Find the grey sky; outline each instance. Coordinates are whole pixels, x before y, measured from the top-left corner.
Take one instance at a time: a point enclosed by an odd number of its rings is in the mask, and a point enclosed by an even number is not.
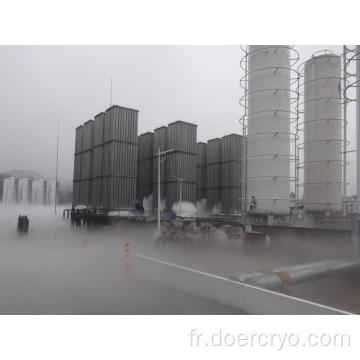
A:
[[[0,46],[0,172],[17,168],[36,169],[46,177],[53,178],[55,170],[57,120],[60,120],[60,177],[72,180],[74,143],[74,128],[110,106],[110,77],[113,77],[113,103],[139,109],[139,133],[152,130],[157,127],[179,119],[198,124],[198,142],[241,130],[238,122],[242,110],[238,102],[241,92],[239,87],[241,50],[239,46],[35,46],[20,46],[16,47]],[[326,48],[341,54],[341,46],[297,46],[302,61],[308,59],[313,52]],[[355,158],[353,154],[350,158],[350,193],[355,192]],[[351,148],[355,147],[353,138],[355,127],[350,122]],[[354,115],[353,107],[349,115]]]

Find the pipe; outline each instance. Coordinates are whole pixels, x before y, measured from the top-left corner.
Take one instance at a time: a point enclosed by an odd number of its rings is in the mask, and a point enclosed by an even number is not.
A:
[[[288,272],[292,270],[296,270],[300,269],[309,268],[316,266],[319,262],[314,262],[310,263],[297,265],[281,267],[273,269],[267,269],[241,274],[237,276],[230,276],[229,279],[240,282],[247,282],[248,279],[265,275],[272,274],[280,272]],[[330,264],[339,259],[330,259],[328,260],[321,261],[322,264]]]
[[[244,282],[250,285],[266,289],[286,289],[293,285],[315,280],[335,274],[340,272],[360,269],[360,259],[355,259],[344,258],[340,259],[333,259],[289,267],[285,267],[266,272],[264,270],[261,275],[258,275],[259,272],[254,272],[253,276],[249,274],[245,274],[238,278],[244,278]]]

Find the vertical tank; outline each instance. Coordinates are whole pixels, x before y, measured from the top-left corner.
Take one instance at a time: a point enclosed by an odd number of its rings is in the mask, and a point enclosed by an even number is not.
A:
[[[55,203],[56,192],[59,191],[59,181],[57,184],[56,180],[50,180],[47,182],[46,205],[51,206],[53,206]]]
[[[138,117],[138,110],[114,105],[95,116],[95,121],[89,120],[76,129],[73,186],[73,206],[80,205],[92,206],[94,208],[103,208],[111,210],[127,209],[134,209],[136,198],[136,185],[138,141],[137,133]]]
[[[314,56],[305,63],[304,72],[304,185],[304,208],[308,211],[326,211],[337,212],[341,211],[342,203],[341,187],[342,183],[341,124],[342,120],[341,109],[340,83],[341,79],[341,56],[326,53],[321,55]]]
[[[18,193],[17,200],[18,198],[18,203],[25,204],[29,204],[31,199],[31,192],[32,180],[27,178],[22,178],[18,180]]]
[[[138,127],[138,110],[132,109],[116,105],[114,105],[106,110],[104,121],[104,139],[102,163],[102,203],[104,208],[109,209],[118,209],[129,210],[135,208],[136,198],[136,185],[137,167],[138,145],[138,137],[137,133]]]
[[[86,205],[90,205],[91,189],[92,165],[93,146],[94,132],[94,120],[89,120],[83,124],[82,133],[81,159],[81,168],[80,172],[81,176],[80,187],[80,204]]]
[[[196,166],[197,148],[196,143],[197,129],[197,125],[183,121],[176,121],[168,125],[168,138],[167,143],[169,149],[177,148],[177,150],[168,154],[166,162],[166,192],[167,208],[172,209],[173,205],[179,202],[179,185],[176,178],[180,178],[183,179],[182,191],[182,201],[189,202],[195,204],[196,202]]]
[[[248,47],[248,167],[247,171],[248,185],[247,192],[248,198],[256,197],[256,213],[273,213],[284,214],[289,213],[290,169],[290,46],[274,45],[257,45]]]
[[[202,142],[198,142],[197,145],[197,152],[196,175],[196,200],[199,201],[206,199],[206,174],[207,144]]]
[[[13,204],[17,202],[18,190],[18,179],[14,177],[9,177],[4,179],[3,190],[3,202],[7,204]]]
[[[138,161],[137,184],[137,199],[139,203],[143,204],[144,198],[148,198],[153,192],[153,167],[154,137],[154,133],[150,132],[139,135],[138,154]]]
[[[220,201],[221,203],[221,140],[222,139],[218,138],[208,140],[207,145],[206,182],[206,189],[207,207],[210,212],[216,212],[220,211],[221,206]]]
[[[31,203],[33,205],[45,205],[46,201],[47,184],[46,180],[40,179],[38,180],[33,180],[32,182]]]
[[[0,173],[0,202],[3,202],[3,198],[4,184],[4,179],[6,178],[4,174]]]
[[[104,144],[104,125],[105,113],[101,112],[94,117],[94,133],[93,140],[94,138],[93,147],[92,160],[91,183],[91,208],[97,208],[102,207],[102,179],[103,150]]]
[[[79,205],[80,203],[80,196],[81,174],[81,162],[82,144],[83,130],[83,126],[81,125],[76,128],[75,133],[75,147],[74,160],[73,183],[73,189],[72,202],[73,206]]]
[[[240,214],[242,207],[242,154],[244,137],[237,134],[231,134],[223,137],[221,140],[221,190],[220,194],[221,198],[221,207],[223,213],[233,214]]]

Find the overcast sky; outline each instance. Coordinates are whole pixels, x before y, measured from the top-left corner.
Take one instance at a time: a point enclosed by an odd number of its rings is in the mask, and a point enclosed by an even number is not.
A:
[[[198,124],[198,142],[234,132],[241,133],[238,120],[241,115],[241,108],[238,102],[241,93],[239,82],[242,73],[238,63],[242,55],[240,46],[0,46],[0,172],[15,169],[35,169],[48,178],[54,177],[55,171],[57,122],[60,121],[60,166],[59,173],[61,178],[72,179],[75,128],[109,106],[110,100],[110,78],[114,79],[112,103],[139,109],[139,134],[176,120],[183,120]],[[342,46],[296,46],[301,58],[299,63],[306,60],[316,51],[326,48],[340,54]],[[355,156],[351,154],[349,193],[355,192]],[[355,148],[354,118],[350,118],[351,148]],[[349,110],[352,117],[355,113],[352,106]]]

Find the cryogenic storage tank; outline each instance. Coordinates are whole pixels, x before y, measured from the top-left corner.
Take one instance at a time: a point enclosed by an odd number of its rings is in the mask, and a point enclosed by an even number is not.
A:
[[[90,205],[91,201],[90,196],[91,198],[92,164],[93,151],[94,131],[94,120],[89,120],[83,124],[82,137],[82,151],[80,156],[81,158],[80,163],[81,161],[80,171],[81,175],[80,188],[80,205]]]
[[[182,193],[182,201],[189,202],[195,204],[196,202],[196,169],[197,147],[196,143],[197,129],[197,125],[183,121],[178,121],[168,124],[168,130],[167,145],[169,149],[179,148],[174,152],[172,152],[167,155],[166,166],[166,204],[168,209],[172,209],[173,205],[179,201],[179,185],[176,178],[183,178]]]
[[[7,204],[12,204],[16,203],[17,199],[18,185],[18,179],[14,177],[9,177],[4,179],[3,190],[3,202]]]
[[[80,194],[81,172],[81,165],[82,147],[83,129],[83,125],[76,127],[75,134],[75,149],[74,160],[73,183],[73,191],[72,202],[73,206],[80,204]]]
[[[197,152],[196,175],[196,200],[199,201],[206,199],[206,174],[207,152],[207,144],[202,142],[198,142],[197,145]]]
[[[291,46],[270,45],[248,46],[248,171],[247,175],[248,181],[248,198],[256,197],[256,213],[289,213],[290,173],[290,50]]]
[[[137,200],[142,204],[144,199],[149,197],[153,191],[153,171],[154,133],[150,132],[139,135],[138,146],[138,158],[137,181]]]
[[[46,199],[46,192],[47,184],[46,180],[39,179],[41,180],[33,180],[32,183],[31,201],[32,205],[45,205]]]
[[[206,172],[206,191],[207,207],[210,212],[216,212],[220,211],[221,207],[221,144],[221,140],[222,139],[218,138],[208,140],[207,145]]]
[[[342,120],[340,87],[341,75],[341,57],[334,54],[325,54],[314,56],[305,63],[304,72],[304,185],[304,206],[306,211],[329,211],[336,212],[341,210],[341,199],[342,195],[341,188],[342,183],[341,124]]]
[[[18,203],[27,204],[31,203],[30,202],[31,196],[31,190],[32,180],[27,178],[22,178],[18,180],[18,195],[17,200],[18,198]]]
[[[236,134],[225,135],[221,140],[221,193],[220,191],[222,212],[230,214],[239,214],[242,208],[242,182],[241,184],[242,176],[242,152],[244,147],[243,142],[245,137]]]
[[[55,204],[56,192],[57,192],[59,188],[59,184],[56,183],[56,180],[49,180],[47,183],[46,203],[46,205],[47,205],[51,206]]]
[[[104,142],[104,123],[106,114],[103,111],[94,117],[93,144],[92,159],[91,182],[91,208],[97,208],[101,207],[103,202],[102,187],[103,178],[102,177],[103,152]],[[79,195],[78,204],[80,201],[80,197]]]
[[[138,124],[138,110],[127,108],[120,106],[114,105],[106,110],[106,114],[104,120],[104,140],[102,160],[102,204],[104,208],[116,210],[129,210],[135,208],[136,198],[137,155],[138,149],[138,138],[137,134]],[[86,193],[83,197],[80,189],[80,203],[86,198]],[[84,191],[91,185],[92,184],[85,184]]]

